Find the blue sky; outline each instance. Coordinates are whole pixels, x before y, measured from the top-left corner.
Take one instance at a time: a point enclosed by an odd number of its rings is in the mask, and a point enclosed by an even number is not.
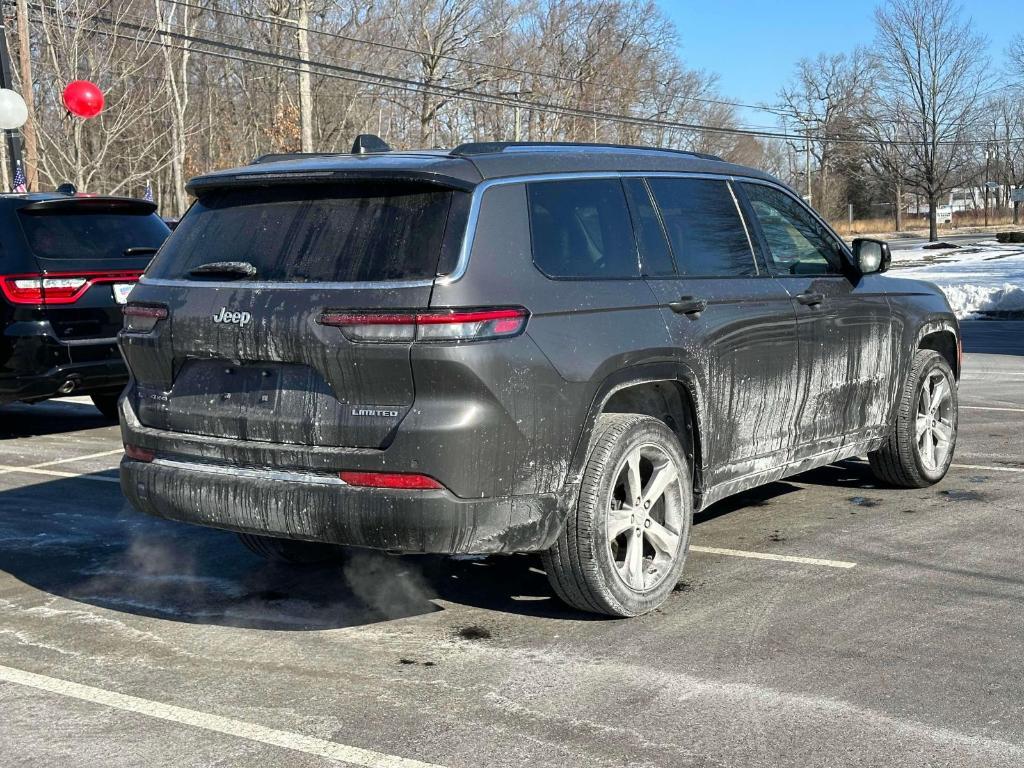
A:
[[[871,43],[874,36],[873,11],[877,3],[860,0],[774,0],[658,0],[658,4],[675,23],[679,32],[682,57],[688,66],[719,74],[722,93],[729,99],[754,104],[773,101],[779,88],[790,77],[796,60],[823,52],[840,52]],[[1024,32],[1024,6],[1020,0],[976,0],[963,3],[964,12],[973,19],[976,29],[989,40],[990,52],[996,67],[1001,67],[1005,48],[1014,34]],[[770,125],[773,121],[768,113],[747,111],[741,117],[748,124]]]

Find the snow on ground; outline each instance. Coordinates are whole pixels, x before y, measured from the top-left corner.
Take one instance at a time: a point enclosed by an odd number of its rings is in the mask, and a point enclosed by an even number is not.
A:
[[[893,251],[892,276],[927,280],[938,285],[947,297],[956,315],[960,318],[982,317],[991,318],[997,317],[1018,319],[1024,316],[1024,244],[1001,244],[993,240],[957,247],[929,249],[924,247]]]

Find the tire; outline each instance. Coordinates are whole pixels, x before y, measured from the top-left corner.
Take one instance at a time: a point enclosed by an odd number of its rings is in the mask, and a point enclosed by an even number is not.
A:
[[[103,416],[109,420],[116,422],[119,420],[118,401],[120,393],[115,393],[111,394],[94,394],[90,396],[93,403]]]
[[[239,540],[252,552],[272,562],[300,565],[309,565],[341,560],[343,549],[339,546],[324,543],[280,538],[246,533],[238,533]]]
[[[871,469],[877,479],[894,486],[908,488],[923,488],[939,482],[945,475],[952,461],[957,436],[958,406],[956,382],[949,364],[939,353],[929,350],[919,350],[913,358],[898,408],[895,426],[883,445],[868,456]]]
[[[674,433],[662,421],[638,414],[603,414],[597,420],[588,454],[578,498],[555,545],[543,554],[543,566],[556,593],[566,604],[579,610],[629,618],[651,611],[663,603],[679,581],[688,549],[692,515],[692,490],[688,463]],[[655,500],[648,508],[627,501],[636,497],[637,487],[645,501]],[[651,479],[660,471],[662,480],[663,493],[652,487]],[[637,480],[631,469],[635,462]]]

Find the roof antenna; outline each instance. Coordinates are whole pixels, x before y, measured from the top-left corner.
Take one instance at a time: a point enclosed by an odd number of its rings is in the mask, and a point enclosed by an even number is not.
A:
[[[356,138],[353,144],[351,152],[358,155],[383,152],[389,152],[393,149],[378,136],[371,134],[360,134]]]

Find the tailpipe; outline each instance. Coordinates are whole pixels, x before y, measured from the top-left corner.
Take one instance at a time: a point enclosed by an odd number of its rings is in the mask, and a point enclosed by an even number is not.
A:
[[[80,380],[76,377],[69,377],[62,383],[58,389],[58,393],[64,395],[70,394],[78,388],[80,384]]]

